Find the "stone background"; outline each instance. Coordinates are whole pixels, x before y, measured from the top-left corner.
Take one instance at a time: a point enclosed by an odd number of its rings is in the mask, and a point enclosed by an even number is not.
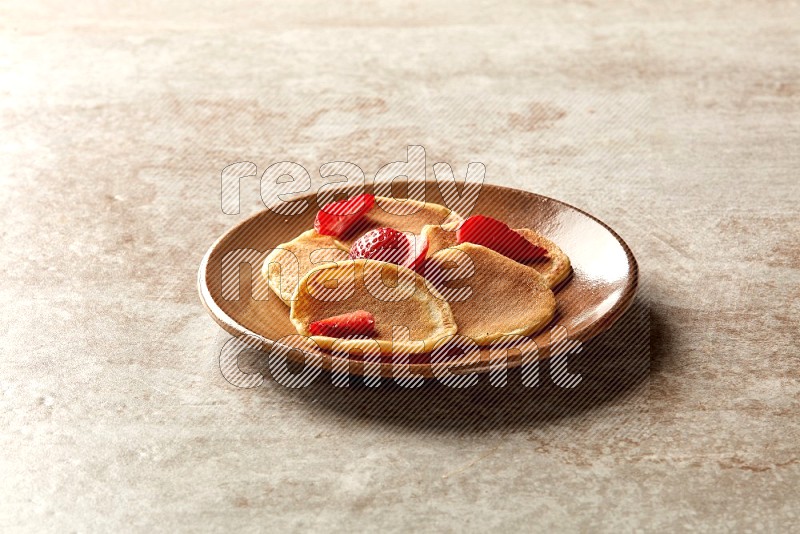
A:
[[[0,529],[32,531],[200,531],[281,529],[482,531],[491,528],[526,530],[788,530],[798,522],[800,470],[799,300],[800,34],[798,2],[484,2],[456,8],[451,2],[161,2],[44,2],[28,0],[0,4],[0,202],[1,232]],[[194,282],[201,257],[217,236],[260,206],[257,180],[243,183],[241,216],[224,215],[219,208],[219,175],[225,165],[248,159],[262,171],[274,161],[294,160],[314,172],[328,160],[354,161],[372,177],[381,165],[404,158],[408,143],[426,147],[429,165],[446,160],[461,177],[470,161],[485,162],[488,182],[530,190],[574,204],[608,222],[631,245],[641,265],[644,287],[630,314],[575,362],[588,376],[577,392],[540,388],[449,390],[335,389],[324,383],[296,392],[268,382],[254,390],[235,389],[222,378],[215,357],[226,337],[200,306]]]

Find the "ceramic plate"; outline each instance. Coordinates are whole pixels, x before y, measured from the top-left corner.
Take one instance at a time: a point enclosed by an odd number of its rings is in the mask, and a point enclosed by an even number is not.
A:
[[[638,280],[637,264],[629,247],[612,229],[587,213],[562,202],[536,194],[498,186],[484,185],[472,213],[495,217],[515,228],[527,227],[535,230],[557,244],[570,258],[573,269],[572,276],[556,288],[557,310],[553,322],[532,337],[539,349],[539,358],[549,357],[552,345],[564,334],[571,340],[587,341],[608,329],[632,303]],[[214,243],[203,258],[199,271],[198,286],[202,302],[220,326],[235,336],[246,335],[257,341],[265,351],[270,350],[274,340],[297,332],[289,320],[289,308],[270,291],[255,292],[258,300],[252,297],[253,280],[260,275],[261,264],[256,260],[252,269],[245,263],[240,271],[238,300],[222,294],[222,259],[228,252],[239,249],[252,249],[254,258],[312,227],[318,208],[313,194],[306,197],[310,207],[301,215],[283,216],[266,209],[232,227]],[[482,348],[479,361],[457,358],[432,364],[428,356],[415,356],[408,371],[429,378],[446,366],[452,374],[489,371],[489,350]],[[324,351],[321,357],[307,359],[297,350],[287,356],[297,361],[312,361],[328,370],[337,359]],[[426,201],[443,203],[437,184],[429,181],[426,186]],[[391,359],[370,365],[370,375],[378,365],[381,376],[393,376]],[[356,359],[347,362],[351,374],[365,374],[365,362]],[[522,364],[518,351],[508,351],[508,367]]]

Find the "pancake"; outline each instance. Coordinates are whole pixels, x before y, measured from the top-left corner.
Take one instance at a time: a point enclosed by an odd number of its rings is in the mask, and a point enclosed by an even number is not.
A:
[[[296,297],[291,306],[290,319],[301,335],[310,336],[309,325],[315,321],[363,309],[373,314],[375,318],[375,338],[347,339],[322,336],[311,336],[320,348],[348,353],[353,350],[371,351],[377,346],[381,353],[419,354],[431,350],[438,339],[456,333],[456,327],[450,307],[440,294],[426,284],[425,279],[410,269],[392,264],[371,260],[360,259],[342,261],[317,267],[301,279]],[[392,343],[393,326],[407,327],[408,339]]]
[[[547,250],[549,256],[524,264],[535,270],[545,278],[548,287],[554,288],[568,277],[571,271],[570,261],[566,254],[553,242],[530,229],[523,228],[515,230],[528,241]],[[444,225],[433,225],[425,226],[422,231],[428,242],[428,257],[443,249],[457,246],[456,232],[459,222],[454,222]]]
[[[289,306],[297,290],[297,284],[302,277],[312,269],[320,264],[347,259],[348,252],[338,247],[333,237],[322,235],[312,229],[301,234],[290,242],[279,245],[267,256],[262,267],[262,276],[267,277],[269,288],[284,302]]]
[[[435,278],[430,281],[441,293],[448,294],[458,289],[471,288],[471,295],[458,301],[451,298],[450,304],[458,329],[458,334],[471,338],[479,345],[485,345],[496,339],[508,334],[525,335],[535,333],[547,324],[554,316],[556,305],[555,298],[542,275],[526,266],[485,247],[469,243],[441,250],[429,258],[428,268],[437,267],[444,269],[447,265],[457,261],[459,256],[466,252],[474,265],[474,272],[471,276],[449,282],[436,282]]]
[[[460,222],[462,218],[446,207],[432,202],[422,202],[411,200],[400,201],[385,197],[375,197],[375,205],[364,217],[347,235],[338,238],[337,245],[344,249],[349,249],[353,242],[366,232],[379,227],[390,227],[402,232],[409,232],[419,235],[425,225],[432,225],[436,226],[453,221]],[[413,213],[408,213],[414,210],[418,210]]]
[[[526,228],[515,230],[519,233],[528,241],[547,250],[548,256],[542,260],[528,263],[527,264],[541,274],[546,280],[548,287],[554,288],[567,279],[571,272],[571,264],[569,258],[555,243],[534,231]]]

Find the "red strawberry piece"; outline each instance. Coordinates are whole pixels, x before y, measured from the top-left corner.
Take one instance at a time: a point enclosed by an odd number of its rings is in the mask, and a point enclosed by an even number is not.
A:
[[[375,322],[373,314],[363,310],[359,310],[353,312],[347,313],[313,322],[309,325],[310,333],[315,336],[323,336],[341,338],[352,336],[364,336],[371,337],[375,334],[374,330]]]
[[[528,241],[506,224],[493,218],[481,215],[476,215],[470,217],[462,223],[457,231],[457,240],[459,244],[467,242],[482,245],[519,262],[524,262],[541,258],[547,255],[547,250]]]
[[[366,233],[353,243],[350,250],[350,258],[355,259],[364,258],[399,264],[407,259],[411,252],[411,245],[407,236],[403,233],[392,228],[385,227],[375,229]]]
[[[327,204],[318,212],[314,223],[314,227],[317,232],[324,235],[338,236],[343,236],[355,224],[374,206],[374,195],[368,194],[361,194],[349,199],[345,199],[335,202]]]
[[[428,245],[427,240],[422,236],[416,236],[410,233],[401,232],[392,228],[385,227],[372,230],[355,241],[351,247],[349,255],[350,259],[371,259],[400,265],[417,271],[421,266],[427,253]]]

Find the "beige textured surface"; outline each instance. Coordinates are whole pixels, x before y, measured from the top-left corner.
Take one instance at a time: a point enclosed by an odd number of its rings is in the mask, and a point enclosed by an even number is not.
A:
[[[0,531],[297,529],[480,530],[491,528],[594,530],[731,529],[788,530],[798,522],[800,470],[798,181],[800,163],[800,38],[797,2],[544,3],[532,8],[511,2],[453,9],[448,2],[397,4],[285,2],[270,7],[254,2],[198,4],[184,0],[172,3],[4,1],[0,14],[0,143],[3,271],[0,382]],[[315,171],[324,161],[351,160],[372,176],[382,164],[401,159],[411,143],[426,146],[429,164],[446,160],[461,177],[469,161],[485,162],[488,182],[524,188],[572,203],[607,221],[631,244],[640,262],[651,307],[649,341],[644,297],[618,330],[571,363],[586,374],[577,391],[553,387],[450,390],[336,390],[324,384],[295,392],[268,382],[256,390],[236,389],[223,380],[215,356],[225,338],[197,301],[194,274],[212,239],[259,206],[257,180],[244,181],[241,217],[220,211],[219,172],[226,164],[249,159],[262,171],[274,161],[292,159]]]

